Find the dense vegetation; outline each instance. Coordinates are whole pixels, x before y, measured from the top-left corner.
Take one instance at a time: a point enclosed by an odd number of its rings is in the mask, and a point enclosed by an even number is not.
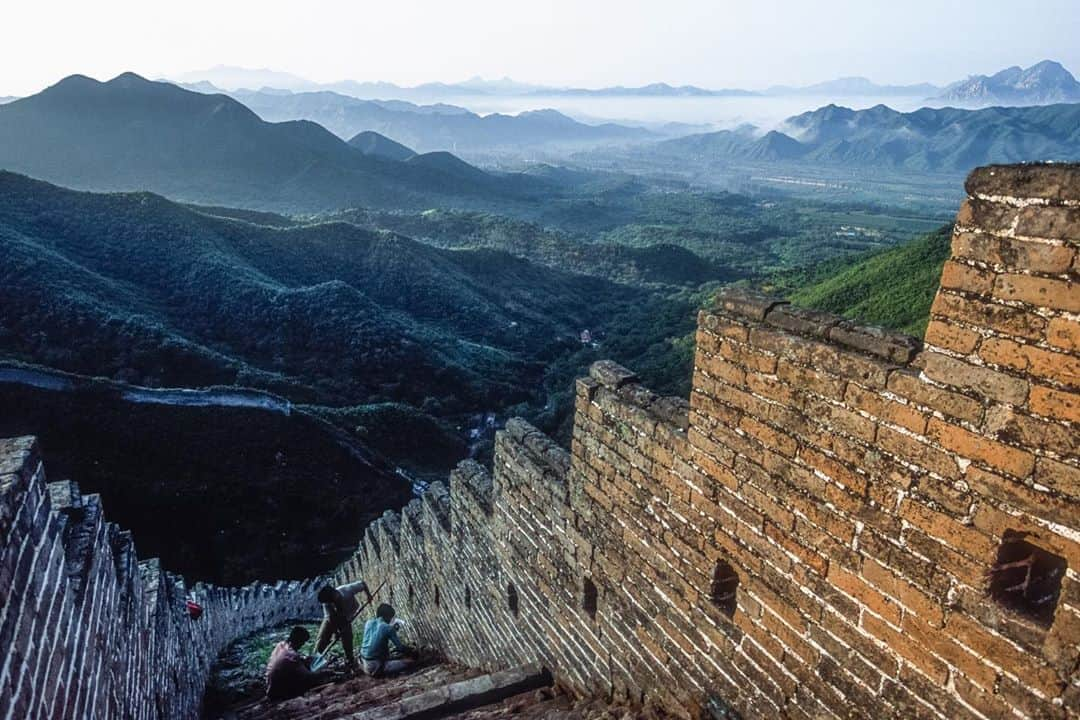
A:
[[[922,337],[927,326],[930,308],[940,280],[942,267],[949,255],[951,227],[947,226],[896,248],[840,259],[814,267],[779,274],[772,280],[771,289],[786,296],[795,304],[827,311]]]
[[[493,214],[467,211],[431,210],[416,214],[351,210],[324,216],[328,219],[338,219],[373,229],[389,229],[435,246],[455,249],[488,248],[504,251],[539,265],[633,285],[697,285],[703,282],[737,277],[733,269],[722,263],[708,259],[678,244],[654,244],[640,247],[614,242],[590,242],[578,234]]]
[[[730,281],[890,246],[941,225],[945,216],[901,214],[891,208],[870,205],[813,203],[780,197],[756,198],[725,192],[664,191],[632,183],[606,185],[589,184],[572,197],[549,202],[528,221],[489,213],[452,210],[430,210],[420,213],[349,210],[316,218],[343,220],[371,228],[386,228],[437,246],[454,248],[487,247],[499,249],[547,266],[637,284],[695,285],[708,280]]]
[[[282,229],[208,216],[148,194],[102,196],[68,191],[11,174],[0,174],[0,242],[6,262],[0,268],[0,299],[5,309],[0,325],[4,351],[11,357],[83,374],[103,375],[142,385],[240,384],[274,390],[297,402],[342,405],[401,402],[438,408],[440,413],[469,412],[526,400],[546,361],[577,341],[578,333],[610,316],[619,307],[644,300],[645,291],[542,267],[494,250],[451,251],[431,247],[394,234],[337,222]]]
[[[256,409],[181,407],[124,403],[116,392],[100,385],[66,393],[0,383],[0,438],[33,433],[41,440],[50,480],[75,479],[84,492],[102,493],[108,520],[134,532],[140,557],[160,557],[167,568],[196,579],[230,584],[310,576],[312,568],[329,568],[352,550],[362,528],[388,508],[398,508],[410,498],[409,485],[400,478],[361,461],[319,421],[302,413],[283,415]]]

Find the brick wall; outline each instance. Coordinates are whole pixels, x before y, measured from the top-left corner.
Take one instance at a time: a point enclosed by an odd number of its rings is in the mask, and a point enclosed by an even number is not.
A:
[[[197,718],[210,665],[225,644],[258,628],[294,618],[318,617],[314,595],[318,581],[256,584],[241,588],[222,588],[200,584],[187,589],[182,579],[163,570],[156,560],[138,561],[130,534],[105,521],[99,495],[82,496],[72,482],[47,483],[34,438],[0,439],[0,649],[0,720],[22,720],[28,718]],[[183,602],[191,596],[206,610],[200,620],[190,620]]]
[[[656,705],[691,718],[707,706],[730,717],[1080,717],[1080,431],[1080,259],[1080,166],[1016,166],[979,169],[971,175],[924,343],[746,292],[728,292],[700,316],[691,401],[654,396],[624,368],[601,362],[578,385],[573,446],[569,454],[522,421],[511,421],[497,439],[493,473],[468,463],[400,514],[389,513],[369,528],[354,558],[337,571],[341,579],[364,577],[397,606],[418,640],[470,665],[495,668],[538,659],[579,692]]]

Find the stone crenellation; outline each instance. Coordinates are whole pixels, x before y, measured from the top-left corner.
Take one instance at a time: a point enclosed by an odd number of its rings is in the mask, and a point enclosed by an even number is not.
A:
[[[183,579],[162,569],[157,559],[138,561],[131,535],[105,520],[99,495],[82,495],[74,482],[47,482],[34,438],[0,440],[0,646],[5,649],[0,668],[0,719],[61,718],[120,718],[145,719],[198,717],[211,663],[228,642],[259,628],[297,618],[318,617],[319,609],[314,597],[320,580],[282,582],[227,589],[201,583],[187,588]],[[184,603],[190,597],[204,608],[201,618],[191,619]]]
[[[746,290],[729,290],[700,315],[690,401],[655,396],[627,369],[602,361],[578,384],[572,449],[568,453],[522,420],[511,420],[497,438],[492,472],[468,461],[400,514],[388,513],[368,529],[353,559],[337,569],[340,580],[362,577],[399,608],[415,638],[455,660],[487,669],[541,661],[565,685],[583,695],[605,695],[686,717],[781,717],[1080,718],[1080,288],[1080,165],[984,167],[971,174],[924,340],[859,325]]]

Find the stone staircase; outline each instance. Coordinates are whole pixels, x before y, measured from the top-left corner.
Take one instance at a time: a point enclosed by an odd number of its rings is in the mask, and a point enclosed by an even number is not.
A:
[[[361,676],[316,688],[302,697],[283,702],[258,701],[214,716],[215,720],[430,720],[438,718],[477,720],[484,718],[516,717],[525,720],[610,720],[641,717],[612,707],[602,701],[579,701],[553,688],[551,675],[539,665],[527,665],[488,674],[451,664],[436,664],[395,678],[377,679]]]

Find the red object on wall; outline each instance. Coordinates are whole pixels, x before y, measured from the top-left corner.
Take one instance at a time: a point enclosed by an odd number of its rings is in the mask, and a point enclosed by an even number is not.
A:
[[[194,620],[198,620],[203,613],[203,609],[201,605],[191,600],[186,600],[186,606],[190,617]]]

